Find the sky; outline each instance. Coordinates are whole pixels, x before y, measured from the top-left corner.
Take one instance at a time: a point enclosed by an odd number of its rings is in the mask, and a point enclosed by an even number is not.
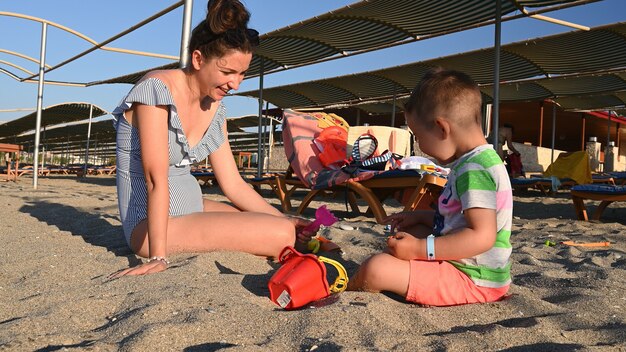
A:
[[[494,46],[494,26],[479,28],[350,57],[271,74],[264,77],[264,87],[271,87],[380,69]],[[175,0],[111,0],[103,1],[81,0],[0,0],[0,12],[11,12],[45,19],[78,31],[98,42],[106,40],[175,3]],[[45,75],[45,79],[75,82],[88,82],[106,79],[170,63],[172,60],[154,58],[97,50]],[[356,0],[243,0],[252,15],[249,26],[263,34],[356,2]],[[175,56],[179,55],[182,23],[182,7],[107,45],[113,47],[138,50]],[[111,112],[132,86],[127,84],[109,84],[89,87],[71,87],[44,85],[43,107],[68,102],[90,102]],[[0,16],[0,48],[39,59],[41,30],[41,23],[8,16]],[[598,2],[543,14],[548,16],[592,27],[626,21],[626,0],[604,0]],[[20,82],[0,72],[0,123],[22,117],[34,111],[3,112],[12,109],[35,109],[37,104],[37,84]],[[502,44],[516,42],[571,31],[575,29],[533,19],[523,18],[502,23]],[[91,47],[90,43],[60,29],[48,26],[46,63],[54,66]],[[224,101],[229,118],[258,113],[258,100],[242,97],[226,97]],[[31,75],[2,62],[6,61],[34,72],[38,72],[38,64],[0,51],[0,67],[23,77]],[[194,0],[192,26],[194,26],[206,16],[206,0]],[[258,89],[258,78],[244,80],[240,87],[240,92]]]

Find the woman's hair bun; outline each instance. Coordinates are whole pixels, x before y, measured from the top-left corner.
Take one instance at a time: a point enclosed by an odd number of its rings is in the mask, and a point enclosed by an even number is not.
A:
[[[238,0],[209,0],[207,6],[207,14],[205,22],[211,32],[218,35],[230,29],[246,28],[250,18],[250,14],[242,3]]]

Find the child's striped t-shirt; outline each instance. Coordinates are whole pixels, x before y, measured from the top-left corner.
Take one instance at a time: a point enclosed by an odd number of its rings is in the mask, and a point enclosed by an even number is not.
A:
[[[434,234],[442,236],[468,226],[463,213],[465,209],[476,208],[496,209],[497,222],[497,236],[494,246],[489,250],[476,256],[449,262],[466,274],[479,286],[496,288],[505,286],[511,283],[510,270],[510,257],[512,249],[510,242],[512,219],[512,193],[510,180],[504,165],[491,145],[487,144],[475,148],[450,165],[451,172],[446,186],[439,199],[437,213],[435,217]]]

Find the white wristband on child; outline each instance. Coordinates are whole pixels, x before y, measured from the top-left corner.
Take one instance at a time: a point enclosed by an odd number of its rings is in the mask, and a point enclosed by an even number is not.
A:
[[[426,241],[427,260],[431,261],[435,260],[435,237],[433,234],[429,234],[431,235],[427,236]]]

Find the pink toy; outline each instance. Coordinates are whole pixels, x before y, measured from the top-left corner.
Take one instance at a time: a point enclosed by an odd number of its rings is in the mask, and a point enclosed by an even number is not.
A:
[[[339,220],[327,209],[326,205],[323,205],[317,209],[315,215],[315,220],[310,224],[306,226],[303,230],[304,231],[312,233],[316,233],[319,229],[321,225],[328,226],[333,224]]]

